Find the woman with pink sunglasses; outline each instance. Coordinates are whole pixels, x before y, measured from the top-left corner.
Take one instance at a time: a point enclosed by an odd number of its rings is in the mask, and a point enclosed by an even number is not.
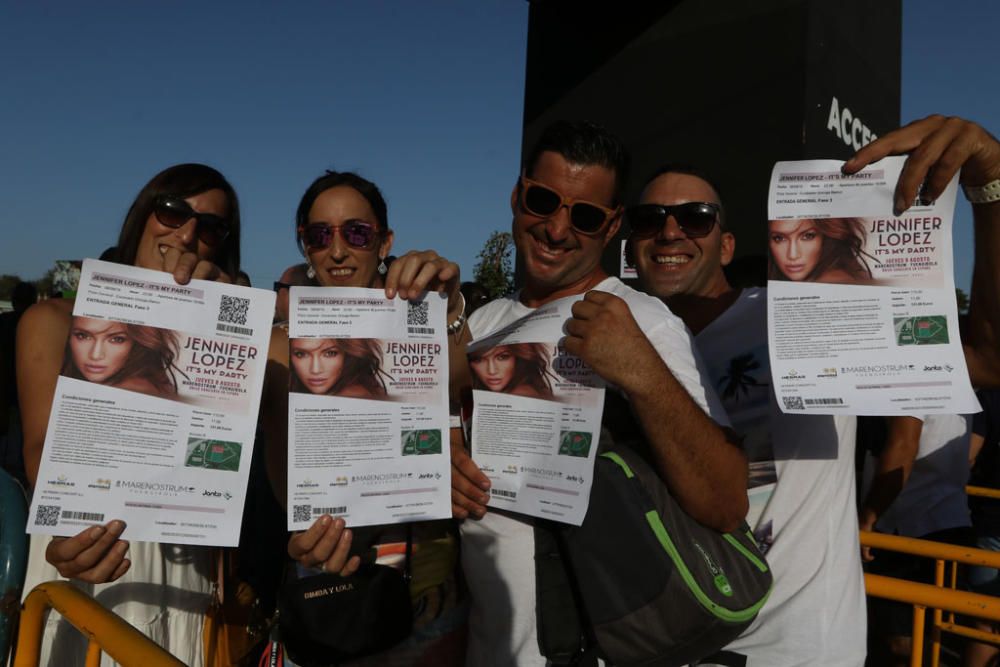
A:
[[[324,288],[357,287],[383,289],[387,297],[416,298],[423,290],[440,291],[448,296],[449,345],[456,350],[465,333],[459,267],[432,251],[411,251],[388,263],[395,235],[388,225],[387,205],[377,185],[355,173],[328,171],[309,186],[301,200],[296,213],[296,241],[308,264],[308,276]],[[414,631],[410,638],[388,651],[350,663],[354,665],[464,664],[461,640],[465,614],[456,577],[458,562],[457,532],[450,520],[412,524],[414,549],[411,558]],[[343,519],[323,515],[307,530],[292,536],[287,550],[300,566],[349,576],[358,570],[361,552],[372,551],[380,560],[399,561],[398,544],[405,540],[406,528],[398,525],[354,530],[347,528]],[[288,370],[305,371],[289,363],[290,342],[285,327],[274,328],[269,353],[269,367],[262,410],[269,471],[275,494],[283,507],[286,500],[286,483],[288,390],[302,387],[302,378]],[[450,364],[454,374],[468,372],[463,358],[459,357]],[[317,385],[322,383],[317,370]]]

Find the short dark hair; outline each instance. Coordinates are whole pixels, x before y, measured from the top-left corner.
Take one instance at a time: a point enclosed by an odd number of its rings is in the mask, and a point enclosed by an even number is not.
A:
[[[644,182],[641,189],[644,190],[655,180],[661,176],[673,173],[691,176],[700,179],[709,185],[715,192],[719,200],[719,225],[721,230],[727,231],[724,202],[721,191],[716,182],[706,171],[699,167],[691,164],[683,163],[666,163],[657,168]]]
[[[140,240],[157,198],[168,194],[185,198],[215,189],[222,190],[226,196],[229,209],[228,222],[230,226],[230,232],[219,248],[214,261],[226,274],[235,277],[240,265],[240,214],[238,200],[234,189],[221,173],[209,166],[195,163],[186,163],[169,167],[156,175],[143,187],[128,211],[118,239],[116,261],[123,264],[134,264]]]
[[[526,175],[530,177],[541,154],[548,151],[555,152],[571,163],[581,165],[598,165],[610,169],[615,175],[615,206],[623,201],[625,184],[628,177],[630,162],[628,150],[621,140],[601,125],[588,121],[579,121],[557,120],[546,127],[532,149],[528,154],[522,166]]]
[[[37,301],[37,290],[35,284],[21,281],[17,283],[14,287],[11,293],[11,302],[15,311],[22,312]]]
[[[309,213],[316,199],[325,191],[340,186],[347,186],[353,188],[367,200],[375,215],[382,232],[388,231],[387,205],[378,187],[372,182],[353,172],[339,172],[328,169],[324,174],[313,181],[302,196],[296,212],[295,223],[296,242],[300,243],[299,230],[308,224]]]

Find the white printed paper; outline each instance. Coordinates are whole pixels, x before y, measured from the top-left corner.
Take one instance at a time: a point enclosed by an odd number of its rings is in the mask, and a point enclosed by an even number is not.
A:
[[[878,415],[966,414],[980,410],[969,380],[960,340],[954,282],[951,232],[958,176],[932,205],[915,205],[900,216],[893,216],[893,193],[905,158],[890,156],[852,176],[841,174],[839,161],[823,160],[777,163],[772,173],[769,197],[768,244],[769,248],[768,327],[772,375],[781,410],[790,413]]]
[[[126,521],[126,539],[184,544],[235,546],[238,541],[275,301],[273,292],[199,280],[178,286],[170,274],[88,259],[83,265],[63,367],[58,381],[28,523],[28,533],[72,536],[90,525],[117,519]]]
[[[491,481],[491,506],[580,526],[587,512],[603,413],[604,381],[578,357],[569,354],[560,345],[563,324],[571,317],[571,306],[581,295],[553,301],[491,335],[469,344],[468,354],[473,383],[472,458]]]
[[[620,268],[619,277],[624,280],[629,279],[638,279],[637,268],[629,261],[627,249],[628,243],[628,239],[622,239],[620,247]]]
[[[295,287],[291,288],[290,355],[288,498],[290,530],[306,529],[322,514],[343,517],[350,527],[450,518],[451,503],[446,315],[448,302],[442,294],[428,293],[418,300],[386,299],[383,289]]]

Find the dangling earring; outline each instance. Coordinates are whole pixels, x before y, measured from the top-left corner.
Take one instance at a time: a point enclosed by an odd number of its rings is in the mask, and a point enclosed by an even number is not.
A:
[[[316,273],[313,267],[309,263],[308,268],[306,274],[309,279],[311,280],[315,278],[316,274]]]
[[[380,258],[380,263],[377,268],[379,274],[384,276],[387,272],[387,267],[385,263],[384,258]]]

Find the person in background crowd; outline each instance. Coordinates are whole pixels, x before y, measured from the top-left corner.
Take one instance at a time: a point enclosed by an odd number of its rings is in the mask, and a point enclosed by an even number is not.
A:
[[[105,525],[93,526],[68,539],[32,535],[25,594],[39,583],[64,577],[71,581],[186,664],[202,666],[202,628],[211,593],[211,549],[204,547],[121,540],[125,522],[114,520]],[[232,187],[218,171],[202,164],[181,164],[160,172],[142,188],[129,210],[119,236],[117,258],[120,263],[171,273],[177,282],[184,285],[194,278],[229,282],[239,269],[240,219],[238,201]],[[35,485],[52,402],[72,324],[72,300],[52,299],[34,305],[25,313],[18,328],[17,368],[19,395],[24,432],[24,454],[29,482]],[[42,641],[42,664],[63,667],[84,664],[87,639],[57,614],[50,614]],[[102,665],[113,662],[104,654]]]
[[[938,414],[921,417],[902,416],[889,418],[886,441],[880,451],[867,459],[864,472],[863,497],[859,512],[859,523],[862,530],[881,532],[963,546],[975,546],[975,536],[971,524],[965,487],[969,476],[968,468],[971,416]],[[912,648],[912,605],[873,598],[868,605],[871,616],[869,635],[872,659],[878,664],[909,665]],[[894,552],[871,550],[864,546],[861,553],[868,572],[930,584],[934,582],[934,560]]]
[[[462,293],[466,304],[465,315],[468,317],[479,308],[489,302],[489,296],[486,290],[477,282],[463,282],[460,287]]]
[[[1000,390],[990,389],[977,392],[983,411],[973,415],[970,442],[969,461],[971,468],[969,485],[1000,490]],[[969,502],[972,521],[976,536],[976,547],[1000,552],[1000,500],[969,495]],[[967,574],[970,591],[1000,598],[1000,570],[988,567],[974,566],[969,568]],[[966,647],[965,667],[996,667],[1000,655],[1000,649],[992,644],[970,641]],[[1000,624],[988,621],[976,621],[976,627],[982,631],[1000,633]]]
[[[314,279],[310,278],[307,273],[309,267],[306,262],[288,267],[281,275],[278,281],[274,281],[273,288],[277,295],[276,304],[275,325],[285,325],[286,331],[289,318],[289,288],[293,286],[313,286],[317,284]]]
[[[37,301],[37,290],[33,284],[19,281],[13,288],[11,295],[12,311],[0,314],[0,466],[22,484],[27,485],[22,452],[22,437],[18,406],[15,369],[16,337],[17,325],[25,311]]]

